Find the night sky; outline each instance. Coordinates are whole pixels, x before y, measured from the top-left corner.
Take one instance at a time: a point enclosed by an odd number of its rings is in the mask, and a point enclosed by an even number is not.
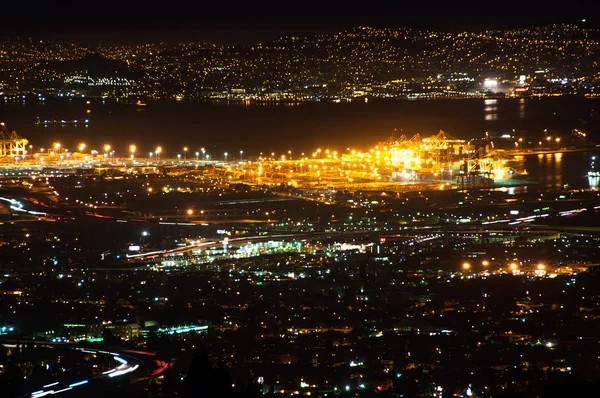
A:
[[[58,5],[51,1],[39,2],[16,1],[3,5],[2,36],[27,36],[86,41],[135,43],[148,41],[189,39],[234,44],[270,39],[282,34],[297,34],[324,33],[359,25],[382,27],[408,27],[453,30],[513,27],[525,27],[556,22],[575,22],[584,18],[591,27],[598,25],[599,6],[573,1],[556,6],[550,2],[540,5],[523,5],[523,3],[497,2],[460,3],[427,1],[409,2],[396,1],[389,5],[380,5],[372,1],[354,2],[302,1],[276,2],[242,1],[175,1],[119,2],[111,1],[63,1]]]

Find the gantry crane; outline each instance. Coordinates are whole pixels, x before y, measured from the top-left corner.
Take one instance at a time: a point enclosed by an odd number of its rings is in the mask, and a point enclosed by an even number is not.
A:
[[[10,132],[7,128],[4,122],[0,122],[0,158],[24,156],[26,153],[26,147],[28,143],[28,140],[20,137],[18,135],[15,131]]]

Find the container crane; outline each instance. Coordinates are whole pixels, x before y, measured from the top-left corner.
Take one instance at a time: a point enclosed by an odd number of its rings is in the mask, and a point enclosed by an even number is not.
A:
[[[25,156],[28,140],[20,137],[18,135],[15,131],[9,131],[6,126],[4,122],[0,122],[0,158],[13,157],[21,157]]]

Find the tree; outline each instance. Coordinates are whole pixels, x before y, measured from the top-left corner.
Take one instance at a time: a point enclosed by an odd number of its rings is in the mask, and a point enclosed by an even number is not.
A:
[[[185,396],[188,398],[198,397],[199,398],[225,398],[232,397],[232,384],[227,369],[223,366],[214,368],[211,363],[206,348],[200,345],[195,350],[193,355],[188,373],[184,381]]]

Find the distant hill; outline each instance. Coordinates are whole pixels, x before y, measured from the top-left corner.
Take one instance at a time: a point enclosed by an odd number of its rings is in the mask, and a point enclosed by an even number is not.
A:
[[[97,54],[93,53],[79,59],[62,62],[49,62],[44,66],[60,74],[74,74],[83,73],[93,78],[104,77],[116,77],[135,78],[136,73],[130,68],[126,62],[119,60],[109,59]]]

